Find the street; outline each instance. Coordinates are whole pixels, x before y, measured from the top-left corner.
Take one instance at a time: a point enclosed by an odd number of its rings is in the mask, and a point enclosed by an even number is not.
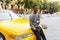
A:
[[[60,40],[60,13],[59,15],[55,15],[51,16],[50,14],[48,15],[49,14],[45,14],[41,15],[41,23],[46,24],[47,25],[47,29],[45,30],[45,34],[47,38],[47,40]],[[26,16],[29,17],[29,15]]]
[[[43,39],[38,37],[40,37],[40,34],[42,38],[43,37],[44,40],[47,40],[45,39],[50,40],[60,40],[60,0],[0,0],[0,40],[37,40],[41,39],[41,40]],[[36,33],[36,37],[35,35]],[[45,37],[46,35],[46,39]],[[39,28],[40,27],[42,28]]]
[[[50,17],[43,16],[43,19],[42,17],[41,22],[46,24],[48,28],[47,29],[45,33],[45,34],[47,38],[47,40],[60,40],[60,16],[56,16],[54,17],[50,16]]]

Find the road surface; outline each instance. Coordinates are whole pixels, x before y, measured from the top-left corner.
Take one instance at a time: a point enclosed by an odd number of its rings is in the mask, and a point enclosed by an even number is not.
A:
[[[60,40],[60,13],[59,15],[55,15],[51,16],[50,14],[44,14],[42,15],[41,16],[41,23],[48,25],[47,26],[47,31],[46,29],[45,33],[47,40]],[[28,15],[24,15],[27,16],[27,19],[30,19],[28,17],[30,16]]]
[[[47,29],[45,32],[45,34],[47,38],[47,40],[60,40],[60,15],[58,16],[50,16],[50,17],[46,15],[45,14],[41,20],[41,22],[46,24],[48,28]]]

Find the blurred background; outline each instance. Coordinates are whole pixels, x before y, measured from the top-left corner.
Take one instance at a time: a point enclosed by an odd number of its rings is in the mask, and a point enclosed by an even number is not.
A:
[[[33,5],[36,4],[39,6],[39,11],[38,11],[41,15],[41,23],[43,23],[47,25],[47,30],[45,30],[45,34],[47,38],[47,40],[60,40],[60,0],[0,0],[0,10],[4,9],[7,10],[11,10],[17,14],[19,14],[17,15],[21,17],[20,13],[21,14],[25,14],[24,13],[28,15],[21,15],[25,17],[27,16],[29,19],[29,16],[33,10],[32,9]]]
[[[21,14],[25,11],[27,14],[32,12],[32,7],[35,3],[36,4],[39,6],[39,12],[44,13],[49,13],[53,14],[51,13],[59,12],[60,10],[60,0],[0,0],[0,9],[5,9],[15,11],[13,12]]]

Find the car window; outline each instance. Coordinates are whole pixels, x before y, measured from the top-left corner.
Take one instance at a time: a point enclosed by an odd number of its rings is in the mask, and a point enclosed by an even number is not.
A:
[[[13,19],[19,18],[16,13],[12,12],[8,12],[10,17]]]
[[[0,11],[0,20],[9,20],[19,18],[14,12],[10,11]]]
[[[10,14],[4,13],[0,13],[0,20],[7,20],[12,18],[8,15]]]

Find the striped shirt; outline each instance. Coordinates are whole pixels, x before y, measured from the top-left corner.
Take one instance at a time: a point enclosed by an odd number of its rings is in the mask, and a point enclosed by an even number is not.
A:
[[[39,27],[39,23],[41,22],[37,23],[37,21],[40,21],[40,15],[38,14],[31,14],[29,18],[30,20],[30,26],[33,28]]]

